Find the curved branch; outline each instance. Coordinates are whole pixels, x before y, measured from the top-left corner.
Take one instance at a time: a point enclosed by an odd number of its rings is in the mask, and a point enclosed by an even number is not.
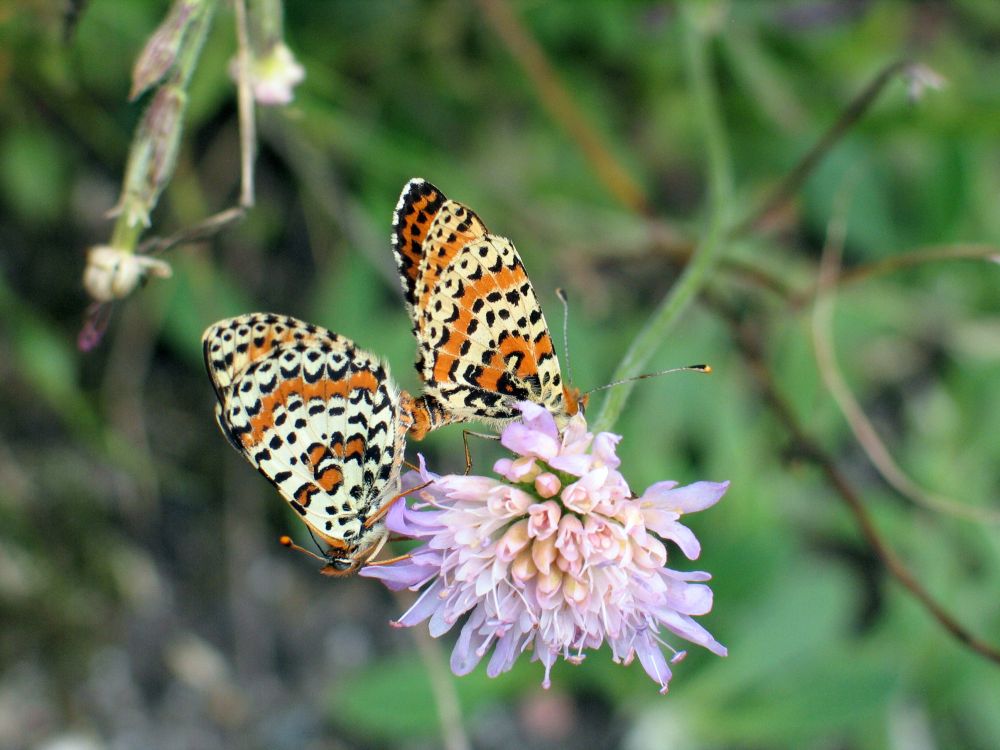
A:
[[[953,638],[974,652],[1000,666],[1000,648],[975,636],[925,589],[889,544],[883,540],[859,493],[848,480],[835,461],[802,426],[791,407],[779,392],[772,374],[765,361],[762,345],[755,331],[741,323],[738,314],[716,299],[712,301],[712,306],[731,327],[737,346],[744,355],[751,373],[757,381],[769,406],[795,442],[797,453],[818,467],[842,500],[854,518],[863,537],[889,572]]]
[[[845,235],[846,206],[842,206],[830,223],[820,265],[820,271],[812,320],[813,345],[818,369],[824,383],[868,458],[885,481],[904,497],[926,509],[981,523],[1000,524],[1000,514],[983,508],[966,505],[955,500],[926,490],[913,481],[897,464],[854,396],[840,370],[832,338],[834,304]]]
[[[864,90],[853,99],[815,145],[809,150],[756,210],[733,229],[732,236],[737,236],[753,230],[794,195],[836,143],[859,121],[887,85],[897,74],[910,70],[913,65],[912,61],[904,59],[890,64],[880,71]]]

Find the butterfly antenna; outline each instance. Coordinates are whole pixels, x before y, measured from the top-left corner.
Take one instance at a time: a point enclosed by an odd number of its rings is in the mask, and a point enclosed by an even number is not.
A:
[[[566,365],[567,381],[572,385],[574,381],[572,374],[568,337],[568,325],[569,309],[568,298],[563,288],[556,288],[555,292],[562,304],[564,313],[563,320],[564,359]]]
[[[307,525],[305,530],[309,532],[309,538],[313,540],[313,545],[314,543],[322,556],[323,550],[323,545],[319,543],[319,540],[313,532]],[[326,557],[324,554],[323,558],[325,561]]]
[[[316,559],[325,564],[329,564],[330,560],[326,557],[321,556],[312,551],[305,548],[297,544],[287,535],[282,535],[279,539],[279,543],[288,548]]]
[[[712,373],[712,367],[707,364],[697,364],[689,366],[673,368],[640,375],[612,382],[586,391],[584,395],[588,395],[595,392],[605,390],[626,383],[676,372],[696,372],[706,374]]]

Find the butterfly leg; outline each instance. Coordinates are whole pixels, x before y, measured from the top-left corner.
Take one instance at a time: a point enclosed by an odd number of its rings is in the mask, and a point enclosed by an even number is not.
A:
[[[415,493],[425,488],[434,482],[430,480],[422,484],[399,493],[384,504],[374,513],[365,520],[364,525],[365,528],[370,528],[376,523],[384,518],[394,504],[402,498]]]
[[[472,465],[471,454],[468,442],[468,437],[472,436],[488,440],[499,441],[500,437],[496,435],[487,434],[463,429],[463,439],[464,453],[466,464],[464,475],[468,476],[471,470]]]
[[[369,566],[382,566],[387,565],[411,558],[411,553],[406,553],[394,557],[377,561],[370,561],[366,564]]]

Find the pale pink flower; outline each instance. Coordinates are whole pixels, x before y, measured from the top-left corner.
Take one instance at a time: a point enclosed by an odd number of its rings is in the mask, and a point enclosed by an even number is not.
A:
[[[535,477],[534,484],[535,489],[539,496],[543,498],[550,498],[558,494],[561,488],[561,483],[558,477],[550,472],[544,472]]]
[[[297,61],[292,52],[284,43],[280,42],[273,45],[266,54],[251,59],[249,76],[254,98],[261,106],[277,106],[290,104],[294,97],[294,88],[305,79],[305,71],[302,65]],[[239,71],[238,61],[234,59],[230,69],[231,73],[235,79]]]
[[[494,468],[503,480],[482,477],[430,474],[420,458],[420,470],[403,478],[411,488],[427,482],[412,507],[398,501],[387,514],[387,525],[393,532],[424,541],[408,558],[388,565],[364,567],[360,575],[381,579],[390,589],[424,589],[414,605],[395,624],[405,628],[428,620],[431,636],[441,636],[461,621],[461,629],[450,660],[453,672],[466,675],[489,653],[487,673],[491,678],[511,668],[521,653],[527,650],[545,666],[544,687],[549,687],[551,667],[559,657],[578,664],[588,651],[608,642],[614,661],[627,664],[636,658],[665,693],[672,673],[663,649],[672,653],[671,664],[683,656],[660,638],[664,629],[722,656],[727,650],[692,618],[709,612],[713,601],[707,572],[680,572],[666,568],[669,541],[691,560],[701,553],[697,538],[680,520],[683,514],[713,506],[725,492],[729,483],[699,482],[681,487],[672,481],[654,484],[640,496],[634,496],[620,472],[616,448],[620,435],[588,433],[582,414],[573,417],[561,435],[550,413],[533,403],[520,404],[523,419],[506,427],[500,441],[517,456],[498,461]]]

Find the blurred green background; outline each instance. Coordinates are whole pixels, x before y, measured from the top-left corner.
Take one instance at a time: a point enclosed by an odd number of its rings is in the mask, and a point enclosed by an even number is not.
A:
[[[584,389],[605,383],[651,311],[674,283],[705,222],[705,124],[696,117],[677,6],[667,2],[503,2],[347,0],[287,4],[285,37],[308,73],[291,107],[261,111],[256,205],[243,222],[207,242],[170,251],[174,273],[116,305],[105,342],[86,355],[74,345],[88,301],[80,283],[87,247],[107,241],[129,141],[146,101],[127,104],[131,64],[169,4],[144,0],[61,3],[0,2],[0,748],[433,748],[441,745],[434,699],[412,634],[386,625],[407,606],[370,579],[327,580],[275,542],[281,532],[303,533],[275,493],[218,435],[200,349],[200,332],[219,317],[263,309],[292,314],[337,330],[388,359],[401,386],[416,391],[412,341],[388,245],[389,222],[400,188],[413,175],[431,180],[517,244],[554,329],[562,318],[554,288],[568,289],[574,381]],[[886,571],[841,501],[766,401],[721,307],[758,333],[778,391],[860,494],[883,537],[944,608],[977,635],[1000,644],[1000,537],[997,525],[921,508],[887,486],[856,442],[820,379],[810,337],[809,293],[838,194],[851,185],[844,266],[858,267],[930,246],[1000,243],[1000,9],[994,0],[705,3],[713,70],[735,184],[733,216],[748,216],[881,69],[909,55],[943,75],[948,85],[914,104],[896,78],[767,224],[727,241],[707,290],[667,335],[650,369],[710,361],[714,376],[676,375],[640,383],[618,422],[624,473],[637,491],[659,479],[733,481],[722,503],[691,521],[705,548],[695,567],[713,572],[716,608],[700,621],[731,650],[726,660],[692,649],[663,698],[638,666],[618,667],[601,651],[579,667],[557,664],[550,692],[540,690],[541,667],[525,663],[495,681],[478,672],[454,681],[471,745],[478,748],[994,748],[1000,745],[1000,668],[959,644]],[[1000,266],[980,259],[923,263],[844,286],[837,299],[834,339],[848,382],[899,464],[921,486],[992,514],[1000,513]],[[219,12],[195,75],[177,172],[154,216],[150,234],[170,234],[236,202],[239,130],[228,65],[236,47],[229,5]],[[484,9],[508,8],[538,44],[589,125],[646,197],[649,216],[625,208],[599,178]],[[415,446],[438,471],[462,470],[461,427],[451,427]],[[475,469],[485,472],[499,453],[474,442]]]

